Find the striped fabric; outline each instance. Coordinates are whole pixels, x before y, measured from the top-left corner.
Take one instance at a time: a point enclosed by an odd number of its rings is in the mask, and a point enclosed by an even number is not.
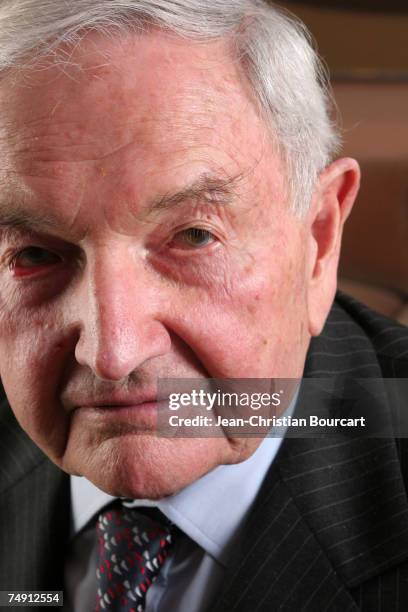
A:
[[[64,547],[69,534],[69,479],[43,455],[18,426],[5,400],[0,407],[0,552],[0,590],[62,590],[63,563]]]
[[[356,438],[333,433],[325,438],[287,438],[266,478],[245,527],[244,534],[225,580],[225,585],[210,612],[340,611],[393,612],[408,610],[408,506],[404,482],[408,480],[408,445],[405,440]],[[43,456],[20,429],[4,401],[0,409],[0,547],[0,589],[61,589],[65,542],[68,534],[69,506],[68,479]],[[312,341],[304,374],[308,378],[331,377],[351,385],[353,378],[408,377],[408,331],[339,293],[322,335]],[[326,403],[313,406],[313,413],[329,416],[339,407]],[[306,397],[300,395],[299,411],[312,411]],[[390,419],[386,402],[381,410],[385,427]]]

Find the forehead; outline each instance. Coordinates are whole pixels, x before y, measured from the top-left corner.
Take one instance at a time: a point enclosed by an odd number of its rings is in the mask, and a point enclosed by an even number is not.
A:
[[[101,180],[107,197],[107,185],[113,186],[115,172],[128,187],[122,195],[137,190],[139,199],[157,196],[152,191],[164,192],[184,186],[169,183],[194,181],[195,167],[201,166],[200,171],[222,171],[228,177],[258,169],[267,190],[268,175],[280,165],[277,159],[271,160],[272,144],[252,97],[252,92],[226,41],[198,44],[153,31],[142,36],[130,35],[114,40],[94,33],[87,35],[75,49],[65,49],[60,52],[58,63],[42,70],[38,67],[18,74],[10,74],[0,82],[0,154],[2,161],[1,183],[21,187],[50,202],[63,198],[86,200],[88,191],[97,189]],[[278,189],[282,172],[273,172],[273,189]]]
[[[10,75],[0,83],[0,104],[10,131],[25,127],[27,137],[37,129],[40,137],[48,126],[52,136],[52,126],[66,127],[65,131],[58,130],[58,136],[69,136],[73,142],[99,128],[112,132],[116,130],[116,136],[126,139],[123,129],[138,137],[140,144],[166,144],[159,139],[163,129],[171,130],[174,136],[188,143],[206,130],[222,126],[238,129],[237,118],[244,125],[254,121],[258,117],[251,99],[251,90],[230,51],[230,45],[225,41],[201,44],[186,41],[155,31],[141,36],[129,35],[115,41],[98,34],[90,34],[73,50],[60,50],[56,64],[47,69],[35,68]],[[101,116],[109,117],[109,122],[101,126],[100,121]],[[83,114],[92,107],[93,114]]]

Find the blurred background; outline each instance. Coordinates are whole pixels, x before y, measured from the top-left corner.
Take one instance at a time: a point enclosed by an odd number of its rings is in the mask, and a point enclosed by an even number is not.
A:
[[[377,310],[408,325],[408,0],[290,0],[278,3],[299,17],[308,27],[317,42],[319,52],[328,66],[336,100],[339,108],[344,142],[343,154],[357,158],[362,168],[362,184],[360,193],[352,214],[346,225],[340,269],[340,287]]]

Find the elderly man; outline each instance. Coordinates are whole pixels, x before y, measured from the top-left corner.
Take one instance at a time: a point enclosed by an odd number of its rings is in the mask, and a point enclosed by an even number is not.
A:
[[[401,358],[408,349],[405,331],[341,295],[333,305],[342,230],[359,188],[359,167],[353,159],[336,159],[338,139],[328,115],[329,95],[320,66],[301,25],[261,0],[3,0],[0,7],[1,350],[0,371],[7,399],[1,409],[1,590],[64,591],[65,610],[139,610],[175,612],[282,610],[403,610],[407,607],[408,507],[395,441],[350,438],[343,434],[323,439],[285,439],[223,436],[171,437],[156,435],[158,381],[165,379],[261,379],[352,376],[362,377],[407,376]]]

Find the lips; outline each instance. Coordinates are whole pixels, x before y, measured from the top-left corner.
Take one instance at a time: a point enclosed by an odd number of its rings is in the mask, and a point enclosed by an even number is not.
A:
[[[76,407],[86,408],[105,409],[110,409],[131,408],[129,407],[136,408],[140,405],[141,406],[149,404],[157,403],[157,397],[149,397],[127,398],[120,401],[114,398],[94,399],[88,399],[85,401],[79,402],[75,402]]]
[[[77,401],[69,413],[73,424],[85,431],[101,432],[109,437],[126,434],[138,434],[157,432],[161,403],[156,401],[147,401],[148,397],[139,397],[134,400],[128,397],[119,401],[111,397],[97,398],[89,398],[81,404]]]
[[[160,414],[164,414],[168,406],[168,401],[162,402],[158,394],[156,381],[152,381],[148,384],[140,385],[119,385],[115,386],[106,381],[99,381],[83,379],[70,380],[70,382],[61,394],[61,401],[65,411],[71,421],[71,426],[79,427],[82,431],[97,432],[103,432],[103,435],[131,433],[156,432],[161,419]]]
[[[81,408],[98,409],[102,410],[111,409],[117,409],[149,405],[157,402],[157,391],[152,389],[148,391],[141,391],[129,392],[129,390],[120,389],[116,390],[109,389],[103,389],[99,394],[95,389],[91,390],[83,390],[73,388],[62,394],[62,402],[65,408],[69,412]]]

